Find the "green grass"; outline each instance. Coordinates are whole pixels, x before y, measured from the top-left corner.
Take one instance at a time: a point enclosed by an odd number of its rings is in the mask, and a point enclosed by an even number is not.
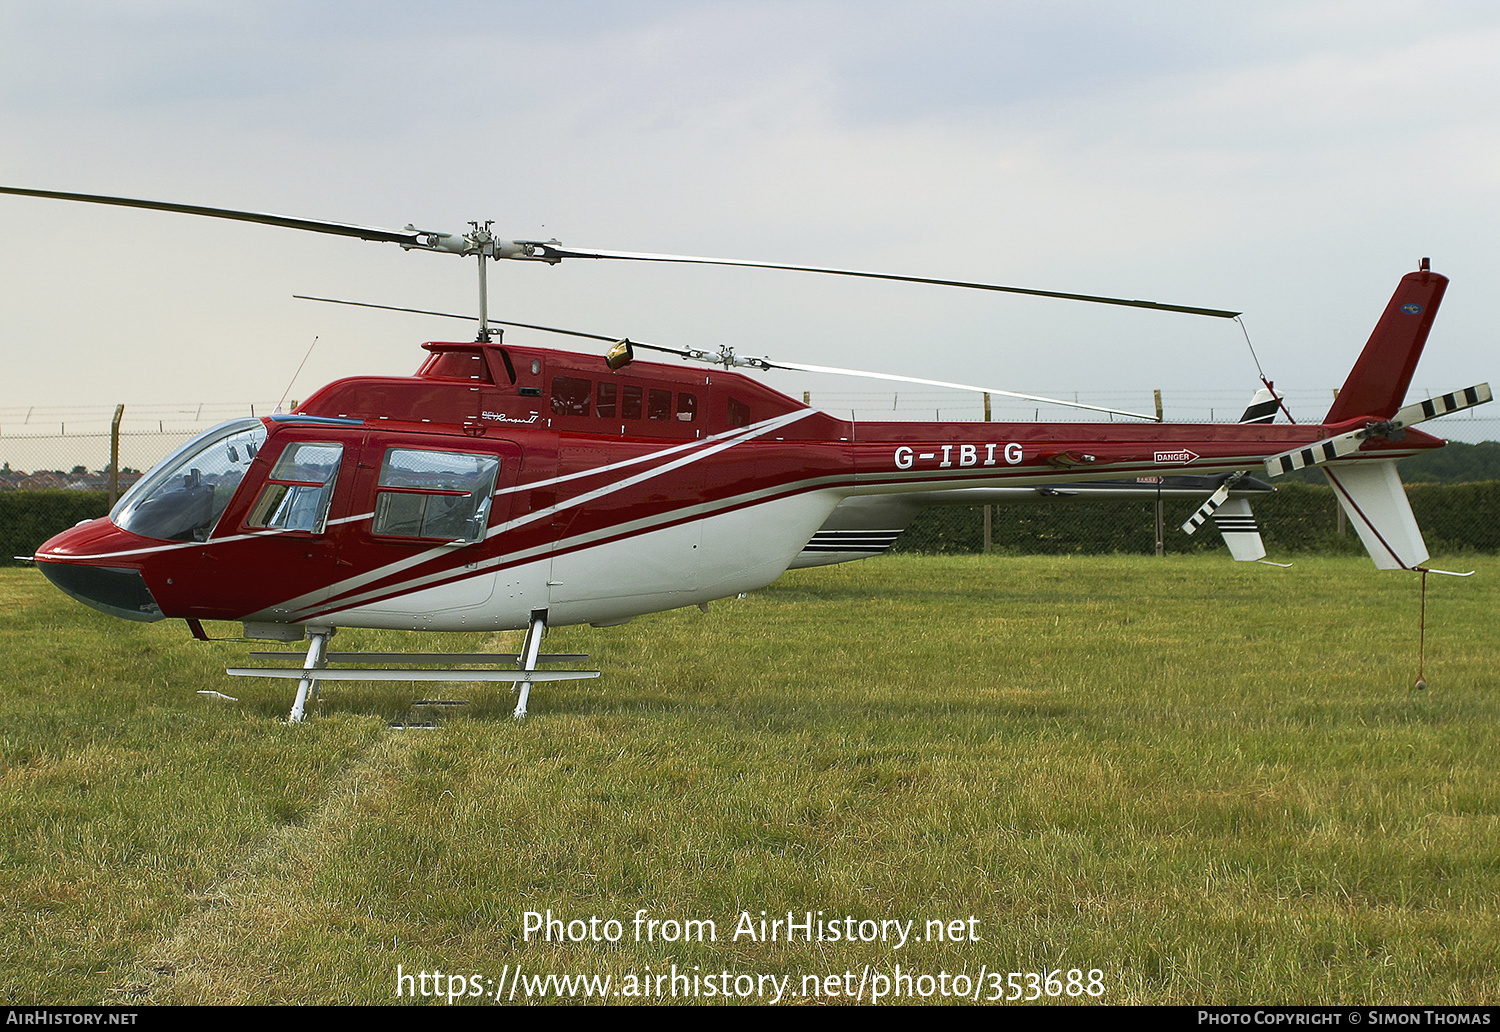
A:
[[[794,574],[749,598],[641,619],[624,628],[554,630],[548,649],[589,652],[603,678],[537,686],[528,722],[512,723],[504,687],[456,684],[439,690],[474,704],[435,732],[387,730],[429,686],[330,685],[308,724],[286,726],[292,684],[225,677],[246,647],[192,643],[179,622],[143,626],[107,619],[56,594],[34,571],[1,571],[0,894],[4,994],[10,1003],[396,1002],[396,968],[499,977],[507,964],[535,973],[626,975],[678,971],[790,976],[793,1001],[804,977],[876,968],[921,974],[1100,969],[1107,1003],[1500,1003],[1500,778],[1500,704],[1493,693],[1499,560],[1481,556],[1474,579],[1430,578],[1426,692],[1416,692],[1417,580],[1344,558],[1303,559],[1287,572],[1210,557],[891,558]],[[760,911],[917,922],[974,918],[980,941],[885,943],[731,941],[737,916]],[[549,910],[559,917],[622,921],[623,942],[523,942],[522,913]],[[516,635],[430,636],[344,631],[338,648],[513,649]],[[718,942],[634,942],[631,920],[639,909],[658,919],[714,919]],[[198,688],[238,696],[238,703],[205,700]]]

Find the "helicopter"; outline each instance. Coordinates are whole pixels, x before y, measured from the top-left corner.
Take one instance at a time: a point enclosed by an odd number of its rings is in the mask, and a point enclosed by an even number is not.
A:
[[[476,222],[468,234],[370,227],[168,202],[2,187],[0,193],[178,212],[355,237],[479,259],[479,311],[474,341],[431,341],[414,376],[349,376],[318,389],[288,413],[228,421],[187,442],[142,477],[105,517],[85,522],[48,539],[31,558],[55,586],[84,604],[129,621],[182,620],[205,641],[204,620],[240,622],[246,638],[307,645],[306,652],[251,653],[253,658],[301,657],[298,666],[230,668],[230,675],[294,678],[299,686],[288,720],[300,722],[323,680],[498,681],[517,686],[516,718],[525,716],[532,684],[599,676],[597,671],[541,669],[586,657],[540,652],[548,626],[616,626],[644,614],[707,603],[767,586],[790,567],[874,554],[868,533],[925,505],[1006,499],[1002,492],[1084,491],[1091,483],[1189,476],[1218,479],[1190,526],[1237,502],[1229,496],[1251,467],[1275,476],[1312,465],[1323,469],[1378,569],[1421,569],[1428,555],[1395,469],[1396,460],[1445,443],[1414,425],[1492,400],[1487,383],[1402,408],[1402,402],[1448,282],[1426,261],[1402,278],[1328,414],[1317,424],[1168,424],[1135,412],[1136,422],[854,422],[811,408],[740,371],[778,368],[908,378],[665,346],[551,327],[529,327],[610,342],[605,355],[508,344],[487,311],[488,261],[622,260],[754,267],[942,285],[1227,318],[1239,313],[1145,301],[793,264],[563,247],[558,241],[504,240]],[[332,653],[329,642],[339,627],[445,631],[525,630],[518,655]],[[637,359],[637,350],[669,353],[711,368]],[[408,663],[408,667],[334,668],[350,663]],[[1063,404],[999,389],[944,384]]]

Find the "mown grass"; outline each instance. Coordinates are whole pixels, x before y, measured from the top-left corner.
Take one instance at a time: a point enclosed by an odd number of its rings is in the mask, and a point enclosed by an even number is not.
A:
[[[1101,969],[1107,1002],[1500,1002],[1499,705],[1493,691],[1498,562],[1483,557],[1476,578],[1429,580],[1427,692],[1416,692],[1417,580],[1342,558],[1303,559],[1289,572],[1207,558],[892,558],[794,574],[749,598],[642,619],[624,628],[554,630],[548,649],[590,652],[600,680],[537,686],[528,722],[511,722],[509,693],[488,684],[446,688],[474,705],[433,732],[387,730],[429,686],[327,686],[315,720],[286,726],[290,684],[227,678],[245,647],[192,643],[179,624],[131,625],[95,614],[54,593],[33,571],[0,571],[0,638],[7,657],[0,700],[0,903],[5,995],[10,1002],[396,1002],[396,968],[492,976],[519,962],[530,973],[625,975],[678,970],[785,975],[859,973],[866,964],[916,973]],[[975,919],[980,941],[874,944],[731,941],[739,913],[877,919]],[[621,943],[522,941],[522,913],[549,910],[559,917],[621,920]],[[346,630],[339,648],[506,649],[515,635],[417,637]],[[658,919],[714,919],[717,943],[634,942],[630,921],[639,909]],[[238,696],[236,704],[202,698],[197,688]]]

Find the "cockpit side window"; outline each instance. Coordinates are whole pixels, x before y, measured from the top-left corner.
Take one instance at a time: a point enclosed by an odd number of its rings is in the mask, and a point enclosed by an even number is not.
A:
[[[177,541],[207,541],[266,438],[266,427],[256,418],[220,424],[177,450],[126,493],[111,513],[113,523],[125,530],[145,537]]]
[[[322,442],[293,442],[287,446],[277,461],[266,484],[252,507],[246,523],[250,527],[310,532],[317,535],[323,532],[343,451],[342,444]]]

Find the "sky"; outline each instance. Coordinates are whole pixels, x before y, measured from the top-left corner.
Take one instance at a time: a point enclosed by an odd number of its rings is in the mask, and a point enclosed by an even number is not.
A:
[[[463,231],[470,220],[492,220],[500,237],[558,239],[573,247],[723,256],[961,279],[1239,310],[1262,367],[1304,420],[1320,417],[1400,278],[1424,256],[1453,281],[1412,388],[1415,397],[1499,378],[1486,304],[1500,283],[1500,8],[1484,2],[1089,2],[761,0],[357,3],[22,0],[0,6],[0,184],[166,200],[379,226]],[[476,310],[474,262],[381,244],[170,214],[0,196],[0,413],[43,407],[262,402],[301,397],[336,376],[414,372],[423,340],[467,339],[462,323],[293,300],[296,293],[457,312]],[[1170,419],[1249,398],[1258,374],[1240,326],[1222,320],[973,291],[768,271],[578,261],[491,266],[491,315],[659,343],[977,384],[1149,410],[1159,388]],[[780,373],[768,382],[836,411],[895,402],[888,385]],[[577,346],[516,330],[513,343]]]

